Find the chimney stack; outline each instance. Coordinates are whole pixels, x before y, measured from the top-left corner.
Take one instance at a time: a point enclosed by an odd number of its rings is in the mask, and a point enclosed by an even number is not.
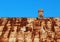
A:
[[[38,11],[38,19],[43,19],[43,10],[41,9],[39,10]]]

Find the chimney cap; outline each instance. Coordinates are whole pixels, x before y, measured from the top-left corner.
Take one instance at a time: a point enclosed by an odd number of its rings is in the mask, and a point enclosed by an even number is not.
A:
[[[38,12],[44,12],[43,9],[39,9]]]

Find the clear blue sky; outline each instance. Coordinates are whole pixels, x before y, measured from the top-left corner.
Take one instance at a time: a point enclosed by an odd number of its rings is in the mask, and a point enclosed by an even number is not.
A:
[[[38,17],[38,9],[41,9],[41,7],[44,11],[44,17],[60,17],[60,0],[0,0],[0,17]]]

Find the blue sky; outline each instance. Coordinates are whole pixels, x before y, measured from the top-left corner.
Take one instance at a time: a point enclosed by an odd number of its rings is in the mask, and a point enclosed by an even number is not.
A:
[[[38,17],[38,9],[43,9],[44,11],[44,17],[60,17],[60,0],[0,0],[0,17],[34,17],[32,18],[37,17]]]

